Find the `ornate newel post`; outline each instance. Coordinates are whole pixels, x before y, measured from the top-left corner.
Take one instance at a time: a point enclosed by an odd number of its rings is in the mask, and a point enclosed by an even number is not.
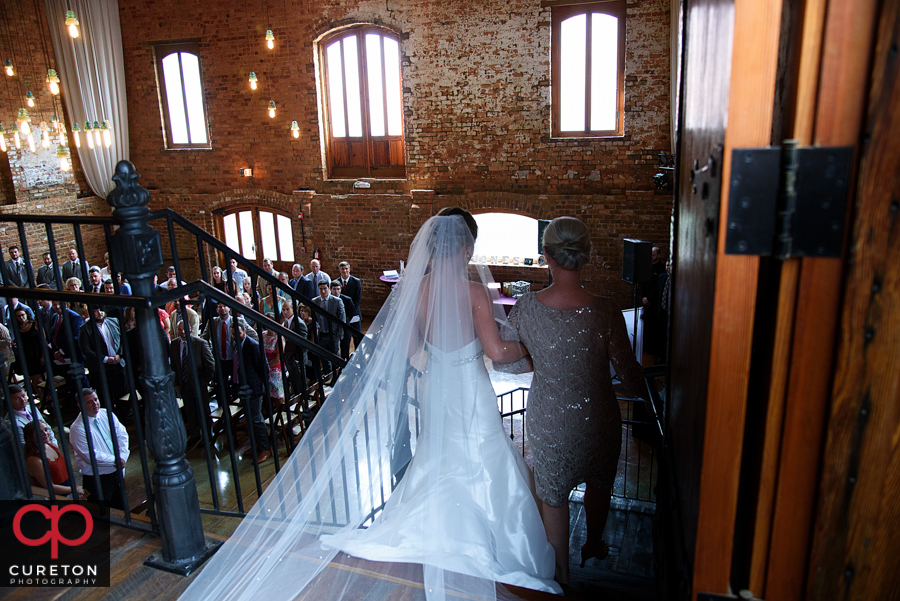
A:
[[[168,353],[159,334],[160,327],[156,308],[136,307],[135,316],[143,349],[142,376],[139,382],[145,405],[148,447],[156,461],[152,478],[155,504],[162,542],[161,552],[147,560],[146,565],[185,575],[197,568],[218,547],[217,543],[205,541],[193,470],[185,458],[186,433],[174,394],[174,375],[168,363]],[[116,186],[106,200],[114,208],[113,215],[121,222],[121,228],[112,236],[111,249],[115,263],[125,274],[135,296],[149,298],[153,296],[153,277],[163,265],[160,234],[148,224],[150,193],[136,183],[140,177],[130,161],[120,161],[113,176]]]

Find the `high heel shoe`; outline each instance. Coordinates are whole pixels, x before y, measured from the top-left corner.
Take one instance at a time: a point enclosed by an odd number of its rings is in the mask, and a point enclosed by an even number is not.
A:
[[[588,549],[586,545],[582,546],[581,551],[581,562],[580,567],[584,568],[587,560],[591,558],[595,558],[599,560],[605,559],[609,554],[609,549],[608,544],[601,540],[601,545],[599,549]]]

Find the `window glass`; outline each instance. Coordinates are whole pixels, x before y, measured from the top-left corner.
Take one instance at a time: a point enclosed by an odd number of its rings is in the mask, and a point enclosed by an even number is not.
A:
[[[186,115],[184,109],[184,101],[181,76],[181,69],[179,63],[179,52],[166,56],[163,60],[163,65],[166,97],[169,109],[168,114],[171,131],[171,139],[174,144],[185,144],[189,143]]]
[[[275,234],[274,218],[272,212],[260,211],[259,214],[261,240],[263,257],[268,257],[278,261],[278,257]]]
[[[591,74],[591,131],[616,130],[617,120],[618,38],[618,19],[610,15],[596,13],[592,15]]]
[[[397,41],[384,36],[383,42],[385,74],[388,122],[388,135],[395,136],[402,135],[402,104],[400,80],[400,68],[399,45]]]
[[[291,220],[286,216],[278,214],[276,217],[278,231],[279,243],[281,253],[280,260],[288,262],[294,262],[294,257],[293,240]]]
[[[366,35],[366,50],[369,97],[370,132],[372,136],[385,136],[384,101],[384,92],[382,84],[382,68],[381,35],[371,33]]]
[[[239,220],[242,246],[243,250],[243,256],[249,259],[256,260],[256,253],[252,213],[249,211],[243,211],[239,213]]]
[[[328,68],[328,79],[332,133],[334,138],[342,138],[346,136],[346,118],[344,109],[343,86],[343,67],[341,57],[341,42],[337,41],[329,45],[326,52],[326,57]]]
[[[343,38],[345,73],[345,80],[347,95],[347,111],[348,115],[349,137],[354,138],[362,137],[362,116],[360,92],[360,85],[357,41],[356,37],[351,36]]]
[[[199,144],[206,143],[207,139],[202,97],[202,86],[200,80],[199,61],[197,56],[187,53],[180,53],[188,118],[190,129],[190,139],[191,143]]]
[[[225,241],[228,246],[236,252],[240,252],[240,246],[237,225],[237,215],[233,213],[224,217],[224,221]]]
[[[481,257],[495,257],[500,261],[504,256],[512,260],[515,256],[520,259],[529,258],[535,259],[538,255],[538,220],[526,216],[506,213],[484,213],[473,215],[478,225],[478,237],[476,241],[473,256],[476,261]]]

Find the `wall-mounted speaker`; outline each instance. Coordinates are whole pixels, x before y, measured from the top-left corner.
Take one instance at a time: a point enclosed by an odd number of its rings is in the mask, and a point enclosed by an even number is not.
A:
[[[627,282],[634,284],[640,284],[648,281],[652,278],[651,261],[651,256],[652,244],[648,241],[633,239],[623,239],[623,272],[622,279]]]

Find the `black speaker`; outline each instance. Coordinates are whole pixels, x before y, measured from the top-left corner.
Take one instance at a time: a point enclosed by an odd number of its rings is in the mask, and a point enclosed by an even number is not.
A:
[[[537,252],[541,256],[543,253],[543,238],[544,232],[549,224],[550,224],[550,220],[544,220],[538,219],[538,229]]]
[[[623,256],[623,272],[622,279],[627,282],[634,284],[640,284],[648,281],[652,278],[651,261],[651,252],[652,246],[651,242],[634,239],[624,239]]]

